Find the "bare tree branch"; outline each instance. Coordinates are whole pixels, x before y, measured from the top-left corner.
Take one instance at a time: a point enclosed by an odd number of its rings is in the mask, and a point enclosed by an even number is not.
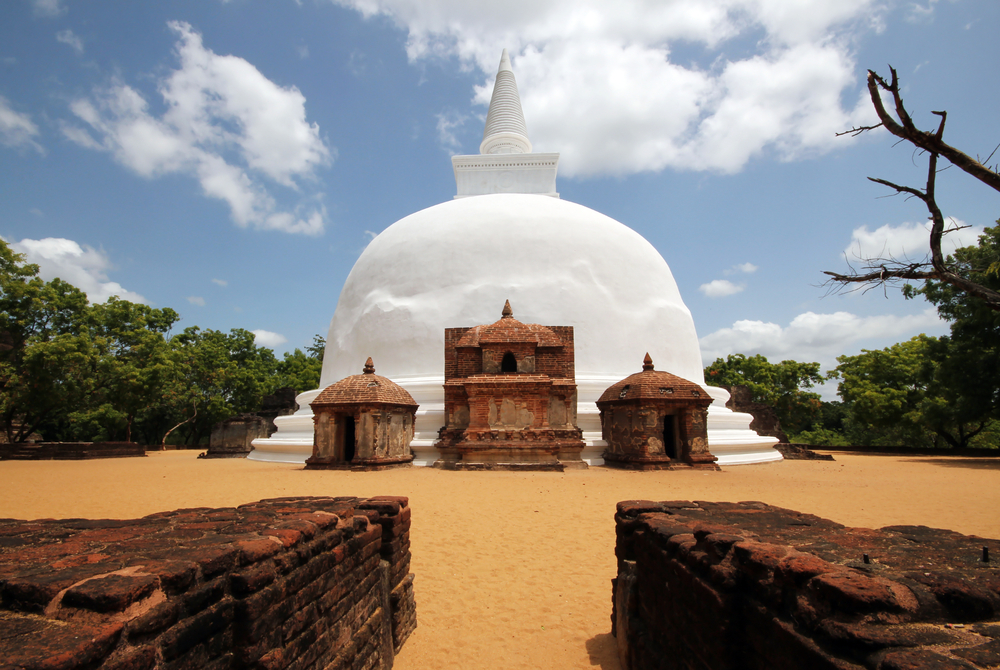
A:
[[[942,137],[944,122],[944,117],[937,133],[931,133],[917,129],[905,108],[899,89],[897,72],[891,67],[891,84],[887,82],[872,70],[868,70],[868,87],[871,99],[882,126],[892,134],[913,144],[931,153],[939,154],[964,171],[996,190],[1000,191],[1000,173],[987,167],[963,152],[943,142]],[[900,122],[896,121],[885,108],[879,92],[880,89],[889,92],[892,96]]]
[[[936,201],[936,176],[938,172],[938,157],[943,156],[951,163],[1000,193],[1000,174],[942,140],[948,112],[932,111],[942,119],[934,133],[917,129],[905,107],[900,93],[897,72],[890,66],[891,82],[887,82],[873,71],[869,70],[868,87],[871,100],[881,123],[875,126],[862,126],[837,134],[854,136],[881,126],[903,141],[907,141],[929,154],[926,186],[923,190],[894,183],[883,179],[868,177],[872,181],[919,199],[927,206],[931,221],[929,261],[917,263],[900,261],[892,258],[865,259],[865,273],[847,273],[823,272],[831,277],[825,284],[833,290],[838,290],[850,285],[861,285],[866,290],[898,280],[933,280],[942,281],[985,301],[990,308],[1000,312],[1000,293],[978,284],[956,273],[947,263],[942,250],[943,235],[956,229],[946,230],[944,217]],[[881,90],[891,93],[898,122],[886,109],[881,96]]]

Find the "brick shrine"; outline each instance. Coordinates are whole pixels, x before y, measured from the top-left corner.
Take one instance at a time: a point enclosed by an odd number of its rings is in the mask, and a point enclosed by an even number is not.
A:
[[[577,389],[575,381],[573,327],[526,324],[514,319],[509,300],[504,306],[501,319],[493,324],[445,330],[445,425],[440,431],[436,446],[442,454],[434,466],[447,469],[519,469],[560,470],[587,467],[580,455],[583,448],[582,432],[577,425]]]
[[[409,446],[413,436],[415,416],[418,405],[407,391],[387,378],[375,374],[374,362],[368,357],[362,374],[347,377],[326,388],[310,403],[315,427],[312,457],[306,460],[306,469],[336,469],[375,470],[409,465],[414,460]]]
[[[644,358],[642,372],[631,375],[608,388],[596,403],[600,411],[603,438],[608,445],[603,457],[607,466],[642,470],[673,469],[679,467],[693,467],[718,470],[717,459],[708,449],[707,426],[707,408],[712,402],[711,396],[697,384],[667,372],[655,370],[648,352]]]

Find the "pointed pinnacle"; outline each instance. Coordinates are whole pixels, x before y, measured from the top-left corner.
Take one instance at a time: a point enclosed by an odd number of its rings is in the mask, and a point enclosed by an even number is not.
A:
[[[643,371],[650,371],[654,370],[653,362],[648,352],[647,352],[644,358],[643,363]]]
[[[363,371],[364,374],[374,374],[375,370],[372,358],[368,357],[365,365]]]
[[[498,67],[498,71],[512,71],[511,65],[508,53],[508,51],[505,47],[502,52],[500,63]]]
[[[507,318],[512,317],[512,310],[510,305],[509,300],[506,300],[502,313],[502,318]]]

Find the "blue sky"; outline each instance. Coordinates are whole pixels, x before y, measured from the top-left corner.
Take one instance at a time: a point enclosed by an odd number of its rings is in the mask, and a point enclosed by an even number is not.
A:
[[[931,110],[948,109],[947,140],[971,154],[988,155],[1000,141],[998,80],[1000,4],[991,0],[820,0],[530,1],[484,3],[461,0],[248,0],[138,3],[127,1],[9,0],[0,4],[0,236],[41,265],[44,276],[72,280],[97,301],[113,294],[180,311],[183,326],[260,331],[259,341],[284,352],[326,332],[345,278],[372,235],[409,213],[451,198],[456,190],[449,155],[477,152],[500,49],[509,49],[535,151],[560,151],[560,195],[620,220],[646,237],[665,257],[693,314],[707,361],[733,351],[834,364],[835,356],[947,330],[922,301],[905,301],[897,291],[826,295],[821,270],[844,270],[846,249],[923,256],[925,212],[920,203],[890,196],[866,175],[921,187],[925,178],[923,159],[882,132],[836,139],[833,133],[873,119],[864,85],[866,68],[899,70],[906,103],[920,127],[936,126]],[[947,215],[980,229],[1000,216],[996,194],[952,169],[939,178],[939,202]]]

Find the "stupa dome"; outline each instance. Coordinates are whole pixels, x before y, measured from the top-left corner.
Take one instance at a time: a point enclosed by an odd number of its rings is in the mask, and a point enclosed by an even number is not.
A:
[[[329,332],[321,382],[325,386],[348,374],[364,352],[370,352],[386,375],[405,385],[413,377],[442,377],[444,329],[493,322],[497,306],[509,297],[521,322],[570,324],[575,328],[577,378],[601,377],[611,383],[624,377],[647,350],[666,368],[688,379],[703,381],[700,352],[694,325],[665,260],[646,240],[623,224],[584,206],[546,196],[526,194],[493,194],[449,201],[412,214],[390,226],[367,246],[345,282]]]

